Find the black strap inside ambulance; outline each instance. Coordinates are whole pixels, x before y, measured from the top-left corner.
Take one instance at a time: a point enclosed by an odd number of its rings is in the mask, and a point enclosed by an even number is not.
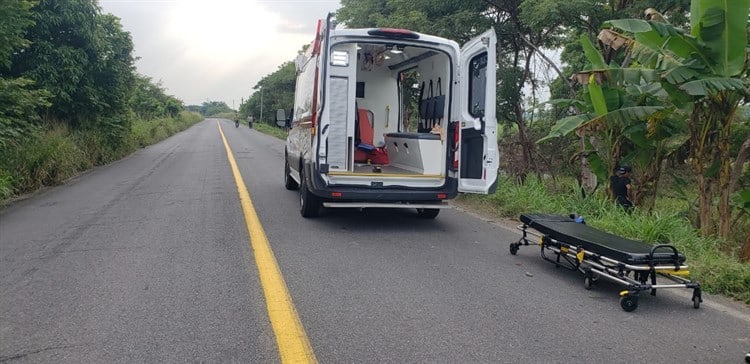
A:
[[[445,95],[443,94],[442,87],[441,78],[439,77],[437,81],[437,85],[436,86],[438,95],[433,98],[433,126],[442,124],[442,120],[444,116],[445,102]]]

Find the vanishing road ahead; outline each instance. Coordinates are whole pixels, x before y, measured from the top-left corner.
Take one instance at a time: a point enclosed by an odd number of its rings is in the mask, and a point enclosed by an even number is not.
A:
[[[507,244],[519,238],[519,231],[456,209],[444,210],[436,220],[419,219],[414,211],[386,210],[329,210],[313,220],[300,217],[297,191],[285,191],[282,178],[284,142],[225,120],[209,119],[158,144],[139,151],[125,159],[81,175],[65,185],[48,189],[7,206],[0,214],[0,363],[220,362],[269,363],[299,359],[302,353],[282,348],[287,340],[309,342],[308,353],[322,363],[740,363],[750,348],[750,308],[707,294],[700,309],[692,309],[689,290],[661,290],[656,298],[643,294],[637,311],[625,313],[617,302],[619,287],[602,281],[588,292],[579,273],[556,268],[540,259],[538,249],[524,246],[516,257],[509,254]],[[273,323],[273,315],[289,313],[300,329]],[[239,176],[251,198],[243,209],[235,176]],[[277,268],[284,280],[265,280]],[[220,130],[225,136],[233,158],[229,158]],[[257,214],[257,220],[244,214],[248,207]],[[238,173],[232,173],[231,159],[235,160]],[[264,240],[267,252],[258,249]]]

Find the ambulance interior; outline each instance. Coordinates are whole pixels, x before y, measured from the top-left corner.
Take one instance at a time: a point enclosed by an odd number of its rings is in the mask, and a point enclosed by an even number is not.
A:
[[[346,150],[339,151],[347,156],[345,163],[334,164],[351,174],[367,174],[394,175],[402,177],[442,178],[446,175],[447,135],[451,79],[451,61],[449,55],[434,49],[383,43],[346,43],[333,46],[331,56],[331,80],[339,79],[356,80],[355,82],[347,81],[345,88],[337,88],[347,93],[348,106],[343,109],[350,110],[352,97],[354,95],[354,112],[348,112],[345,134],[347,138]],[[335,68],[337,58],[345,53],[352,55],[346,67]],[[331,92],[335,93],[337,85],[332,81]],[[330,149],[333,144],[329,142],[329,158],[335,152]],[[337,133],[343,137],[344,129]],[[329,140],[336,132],[332,130]]]

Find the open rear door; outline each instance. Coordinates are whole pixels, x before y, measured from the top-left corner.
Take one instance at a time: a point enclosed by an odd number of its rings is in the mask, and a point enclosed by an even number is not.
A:
[[[459,165],[460,174],[458,188],[459,192],[482,193],[493,193],[497,186],[497,175],[499,163],[499,156],[497,144],[496,95],[496,46],[497,38],[493,28],[466,43],[462,48],[459,68],[460,86],[460,105],[459,116],[460,120]]]

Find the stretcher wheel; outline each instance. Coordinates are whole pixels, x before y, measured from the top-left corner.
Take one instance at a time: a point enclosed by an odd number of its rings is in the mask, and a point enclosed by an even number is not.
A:
[[[519,246],[517,244],[513,243],[511,243],[510,246],[510,252],[512,255],[516,255],[519,249]]]
[[[701,301],[701,297],[697,296],[694,296],[692,299],[693,303],[693,306],[695,309],[699,309],[700,307]]]
[[[592,273],[587,273],[584,278],[584,286],[586,290],[590,290],[592,288],[593,282],[593,278],[591,274]]]
[[[624,295],[626,296],[622,296],[620,300],[620,304],[623,310],[627,312],[631,312],[635,310],[638,306],[638,297],[633,295]]]

